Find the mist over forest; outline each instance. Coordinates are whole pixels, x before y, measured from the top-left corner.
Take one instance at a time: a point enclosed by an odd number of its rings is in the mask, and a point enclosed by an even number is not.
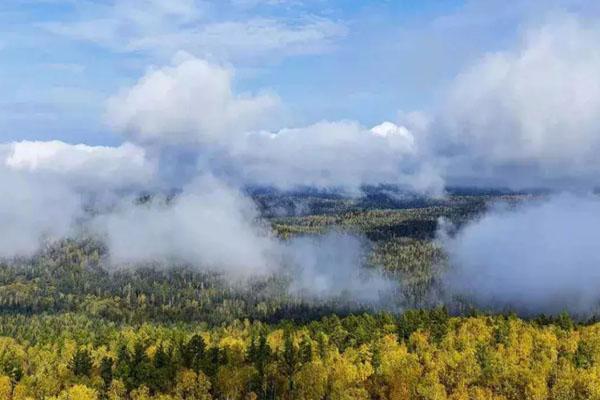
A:
[[[600,399],[600,254],[596,240],[600,217],[600,8],[591,0],[514,1],[477,1],[364,2],[292,0],[69,0],[10,0],[0,5],[0,88],[0,380],[0,400],[97,400],[270,399],[303,400],[382,399],[451,400]]]

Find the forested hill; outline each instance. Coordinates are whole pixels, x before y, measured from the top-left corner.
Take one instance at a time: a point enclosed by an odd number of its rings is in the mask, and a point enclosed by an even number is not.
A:
[[[220,273],[190,265],[176,265],[159,262],[140,265],[112,265],[104,245],[96,238],[64,239],[50,244],[32,257],[0,260],[0,313],[27,315],[45,313],[75,312],[120,323],[161,322],[201,322],[217,325],[241,318],[271,322],[287,319],[309,321],[332,312],[342,315],[367,309],[367,304],[353,303],[351,298],[329,298],[312,301],[288,293],[289,282],[284,276],[274,275],[246,280],[241,284]],[[366,207],[347,204],[361,200],[352,198],[334,198],[303,194],[302,202],[309,202],[321,212],[313,210],[309,215],[279,215],[267,218],[274,232],[283,240],[304,235],[318,235],[333,230],[349,233],[366,238],[370,248],[366,261],[367,267],[383,271],[387,277],[402,284],[393,307],[422,306],[436,288],[438,276],[443,265],[443,253],[433,241],[439,219],[443,217],[458,225],[482,211],[489,199],[485,197],[455,197],[431,206],[414,208],[399,207],[395,208]],[[323,211],[323,201],[337,209],[348,207],[346,211],[333,213]],[[272,204],[265,213],[272,216],[280,206]]]
[[[290,293],[288,278],[276,274],[237,282],[220,273],[193,266],[159,263],[130,266],[110,264],[105,246],[95,238],[66,239],[49,245],[32,257],[0,260],[0,400],[38,399],[236,399],[296,399],[300,400],[369,399],[451,399],[455,400],[600,399],[600,326],[592,319],[576,323],[567,315],[521,319],[511,314],[487,315],[459,301],[440,308],[435,300],[445,265],[444,250],[434,241],[441,217],[458,226],[478,216],[492,200],[520,201],[522,195],[457,195],[427,204],[393,204],[319,195],[287,200],[300,212],[281,212],[280,200],[263,193],[263,212],[274,233],[283,241],[302,236],[315,236],[334,230],[363,237],[369,244],[364,268],[374,268],[399,284],[391,313],[378,310],[370,305],[335,296],[312,300]]]

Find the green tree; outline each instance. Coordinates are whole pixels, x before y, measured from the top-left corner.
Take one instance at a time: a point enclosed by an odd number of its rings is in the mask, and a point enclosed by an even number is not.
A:
[[[284,336],[284,344],[282,358],[282,370],[287,380],[288,384],[288,390],[291,395],[294,391],[294,375],[296,372],[299,365],[298,351],[294,345],[293,341],[292,334],[290,330],[286,330]]]
[[[91,356],[88,350],[80,348],[74,354],[69,366],[76,377],[84,376],[89,377],[91,373],[93,364]]]
[[[143,385],[149,386],[154,383],[153,369],[150,361],[146,353],[146,349],[142,342],[139,341],[134,344],[134,350],[131,359],[130,368],[131,388],[137,388]]]
[[[103,357],[100,364],[100,376],[103,382],[103,393],[107,393],[111,385],[113,378],[113,359],[109,357]]]
[[[305,336],[303,336],[302,340],[301,340],[299,348],[299,352],[300,362],[303,364],[311,362],[313,359],[313,355],[312,344],[309,338]]]
[[[182,356],[184,363],[185,367],[191,369],[197,373],[201,371],[205,366],[206,344],[202,336],[198,334],[195,334],[184,347]]]
[[[272,356],[272,350],[268,344],[266,336],[262,332],[256,345],[255,338],[253,338],[247,352],[247,357],[253,364],[256,370],[256,374],[253,379],[251,385],[253,390],[261,399],[266,398],[267,389],[267,379],[266,368]]]

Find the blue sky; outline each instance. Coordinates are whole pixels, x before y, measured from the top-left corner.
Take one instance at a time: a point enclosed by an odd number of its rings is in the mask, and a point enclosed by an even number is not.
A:
[[[41,140],[58,139],[72,143],[115,144],[121,141],[105,124],[106,99],[122,88],[134,84],[148,68],[168,65],[175,55],[182,51],[234,69],[236,89],[243,92],[272,91],[281,97],[294,124],[306,124],[321,120],[353,119],[369,126],[396,118],[399,112],[433,111],[444,88],[465,67],[485,53],[512,47],[524,24],[555,11],[595,12],[593,2],[579,1],[516,1],[508,8],[503,1],[416,0],[380,1],[336,0],[231,0],[227,1],[161,0],[4,0],[0,6],[0,141],[31,139]]]

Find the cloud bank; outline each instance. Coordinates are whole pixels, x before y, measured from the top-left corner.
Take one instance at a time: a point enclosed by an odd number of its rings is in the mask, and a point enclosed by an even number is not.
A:
[[[557,313],[564,311],[586,314],[597,310],[600,305],[600,255],[597,244],[597,232],[600,221],[600,199],[594,196],[563,195],[519,205],[516,209],[500,206],[462,229],[454,238],[444,240],[444,244],[450,260],[450,269],[446,277],[449,292],[463,297],[479,306],[495,310],[513,309],[525,314],[544,313]]]
[[[532,186],[568,187],[596,185],[600,164],[597,155],[600,148],[600,77],[597,72],[600,68],[600,28],[572,15],[554,17],[548,23],[527,29],[517,49],[487,54],[457,77],[438,120],[435,146],[440,154],[448,156],[447,173],[449,178],[466,182],[471,180],[515,187]]]
[[[21,141],[0,145],[0,182],[4,188],[0,201],[0,257],[28,256],[37,251],[44,241],[51,241],[72,234],[75,223],[85,216],[84,209],[94,197],[117,196],[117,192],[127,191],[148,186],[154,178],[155,164],[146,157],[145,150],[132,144],[126,144],[116,147],[73,145],[58,141],[44,142]]]
[[[4,188],[0,201],[0,258],[19,256],[28,256],[37,251],[45,239],[50,239],[64,237],[68,235],[76,218],[83,214],[81,197],[60,181],[30,177],[8,171],[0,167],[0,182]]]
[[[443,183],[434,165],[427,160],[419,139],[411,129],[388,121],[369,129],[354,121],[324,121],[303,127],[269,130],[269,126],[281,125],[281,105],[278,97],[272,94],[242,95],[233,92],[232,71],[199,59],[188,58],[171,66],[149,72],[137,83],[110,99],[108,105],[108,118],[112,127],[134,142],[173,152],[186,146],[194,146],[203,159],[199,167],[222,170],[242,184],[271,185],[286,189],[302,186],[339,187],[356,191],[364,184],[390,183],[403,185],[409,190],[430,193],[442,193]],[[206,167],[205,160],[213,159],[212,166]]]
[[[90,146],[82,144],[73,145],[59,141],[23,141],[4,144],[0,144],[0,162],[5,169],[27,175],[40,175],[63,179],[72,186],[94,190],[100,187],[117,188],[124,188],[141,187],[151,182],[156,172],[157,165],[149,158],[145,149],[130,143],[125,143],[117,147],[99,146]]]
[[[361,185],[386,183],[402,185],[409,190],[437,195],[443,191],[443,183],[438,173],[419,150],[416,137],[407,128],[390,122],[385,122],[372,128],[368,129],[353,121],[324,121],[303,128],[284,129],[274,133],[268,132],[250,133],[230,146],[229,156],[240,165],[238,169],[242,181],[256,184],[271,185],[288,190],[297,186],[334,187],[358,190]]]
[[[432,125],[430,147],[448,184],[495,186],[517,188],[546,187],[554,190],[589,191],[598,185],[600,136],[600,51],[597,44],[600,39],[600,31],[595,24],[578,16],[561,14],[525,30],[520,42],[515,48],[486,54],[459,75],[451,85],[447,99]],[[565,310],[582,314],[597,312],[600,299],[597,293],[600,276],[600,259],[594,241],[600,207],[598,198],[564,194],[542,201],[529,202],[513,210],[501,208],[493,210],[479,220],[468,225],[453,238],[444,242],[452,264],[446,280],[449,293],[465,298],[479,306],[496,310],[514,309],[524,314],[555,313]]]

